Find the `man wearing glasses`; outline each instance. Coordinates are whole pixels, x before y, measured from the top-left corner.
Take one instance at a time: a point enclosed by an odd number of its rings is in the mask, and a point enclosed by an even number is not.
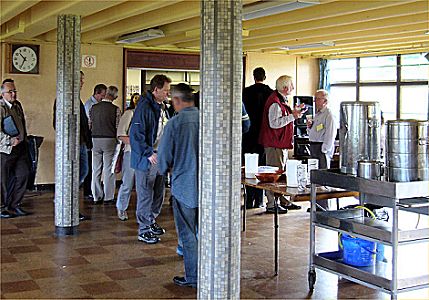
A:
[[[27,136],[24,113],[21,104],[17,99],[17,91],[13,79],[5,79],[1,84],[0,114],[2,125],[0,135],[1,174],[1,218],[10,218],[20,216],[24,216],[30,214],[19,207],[24,196],[26,189],[29,172],[29,167],[27,143]],[[14,128],[16,132],[13,136],[7,133],[4,125],[5,121],[8,117]]]

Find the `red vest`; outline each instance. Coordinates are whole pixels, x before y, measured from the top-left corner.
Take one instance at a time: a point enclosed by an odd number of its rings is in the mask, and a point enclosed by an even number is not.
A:
[[[259,138],[259,143],[265,148],[270,147],[282,149],[293,149],[293,122],[291,122],[285,126],[281,128],[276,129],[269,127],[269,122],[268,115],[270,106],[274,103],[278,104],[280,106],[283,116],[289,115],[293,112],[286,102],[282,101],[282,96],[276,91],[274,91],[267,100],[265,104],[262,120],[261,127]]]

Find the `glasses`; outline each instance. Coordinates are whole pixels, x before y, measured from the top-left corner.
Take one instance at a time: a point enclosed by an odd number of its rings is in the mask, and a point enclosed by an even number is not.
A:
[[[10,94],[19,92],[16,90],[17,89],[13,90],[6,91],[3,93],[9,93]]]

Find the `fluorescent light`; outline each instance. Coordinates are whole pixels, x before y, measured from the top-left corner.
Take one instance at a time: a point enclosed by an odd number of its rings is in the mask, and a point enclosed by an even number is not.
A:
[[[160,29],[146,29],[148,30],[144,30],[120,36],[117,40],[116,43],[121,43],[126,44],[133,43],[150,40],[153,39],[163,37],[165,36],[163,31]]]
[[[335,43],[331,41],[327,41],[329,42],[316,43],[310,44],[298,45],[286,46],[280,47],[280,49],[285,50],[295,50],[300,49],[315,48],[324,47],[335,46]]]
[[[290,1],[286,3],[282,0],[283,1],[264,1],[253,4],[246,5],[243,9],[243,20],[249,20],[263,17],[282,13],[286,12],[315,5],[315,4],[319,4],[319,1],[315,0],[314,1],[308,0],[303,1],[299,0]]]

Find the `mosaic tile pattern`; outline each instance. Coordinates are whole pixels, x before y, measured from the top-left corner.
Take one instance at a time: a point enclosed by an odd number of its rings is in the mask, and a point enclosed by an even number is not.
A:
[[[70,228],[79,224],[79,197],[78,193],[79,179],[79,119],[80,101],[79,97],[80,91],[80,26],[81,20],[79,16],[67,15],[62,15],[58,17],[57,51],[57,90],[56,137],[55,166],[56,170],[55,179],[56,192],[55,201],[55,225],[59,228]]]
[[[239,299],[240,291],[240,204],[241,129],[242,44],[242,26],[241,22],[242,10],[242,1],[233,0],[221,1],[209,0],[202,1],[201,80],[200,158],[200,221],[201,235],[199,257],[199,282],[198,295],[200,299]]]

